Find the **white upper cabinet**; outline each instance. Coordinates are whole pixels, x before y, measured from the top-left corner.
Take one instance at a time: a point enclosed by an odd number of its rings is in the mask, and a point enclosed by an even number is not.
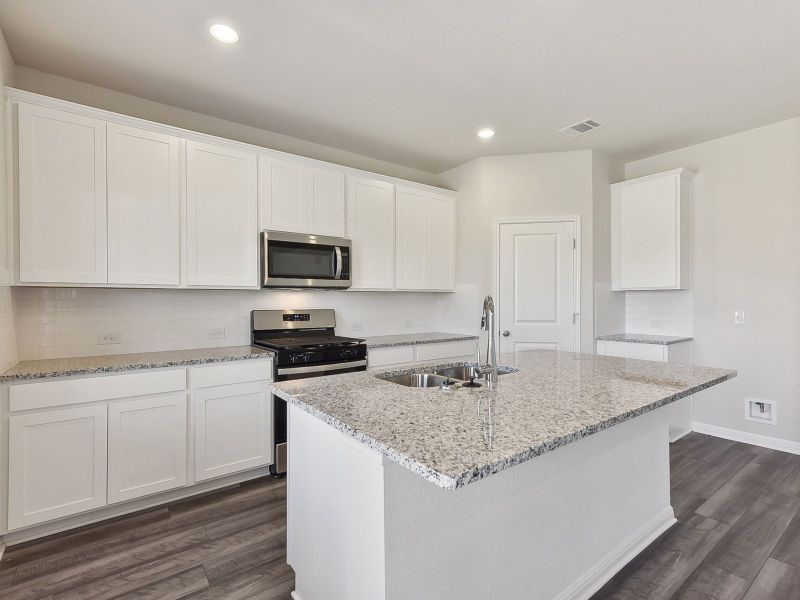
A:
[[[108,143],[108,283],[132,284],[178,285],[180,277],[180,155],[182,142],[179,138],[143,129],[109,123],[107,127]]]
[[[395,192],[393,184],[383,181],[354,176],[348,176],[347,235],[352,241],[352,289],[386,290],[394,288],[395,263],[394,259],[395,241]]]
[[[307,175],[308,229],[308,233],[338,237],[344,237],[346,233],[346,213],[345,178],[343,173],[325,169],[308,168]]]
[[[186,142],[187,169],[187,281],[188,285],[218,287],[258,287],[258,231],[257,158],[255,154],[221,146],[192,141]]]
[[[307,219],[306,192],[306,180],[304,169],[298,164],[289,161],[273,159],[265,156],[259,156],[259,185],[261,229],[302,233],[306,233]]]
[[[397,289],[420,290],[452,290],[454,286],[455,216],[455,202],[452,198],[435,195],[421,189],[398,187],[396,197],[396,285]]]
[[[336,171],[309,167],[299,162],[276,159],[261,155],[259,159],[259,184],[261,229],[334,236],[345,236],[345,174]]]
[[[18,104],[19,278],[21,282],[76,283],[103,283],[107,282],[106,167],[106,122],[69,112],[28,104]]]
[[[612,255],[612,289],[617,291],[630,290],[683,289],[690,287],[690,214],[691,184],[694,174],[683,168],[672,170],[611,185],[612,199],[611,225]]]

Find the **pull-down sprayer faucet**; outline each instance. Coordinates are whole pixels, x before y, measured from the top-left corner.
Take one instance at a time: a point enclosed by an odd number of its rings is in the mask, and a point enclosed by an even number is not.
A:
[[[496,348],[495,325],[494,320],[495,312],[493,299],[489,294],[484,298],[481,320],[481,331],[488,331],[487,340],[486,361],[485,365],[481,360],[480,349],[480,344],[478,347],[478,367],[480,371],[484,376],[488,389],[492,390],[496,388],[497,380],[497,365]]]

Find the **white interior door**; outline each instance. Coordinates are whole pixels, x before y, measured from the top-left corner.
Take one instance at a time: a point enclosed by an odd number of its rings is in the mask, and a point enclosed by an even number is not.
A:
[[[576,226],[574,221],[501,223],[499,227],[499,336],[501,353],[541,348],[575,352],[577,325],[574,321],[576,310],[576,265],[575,254]]]

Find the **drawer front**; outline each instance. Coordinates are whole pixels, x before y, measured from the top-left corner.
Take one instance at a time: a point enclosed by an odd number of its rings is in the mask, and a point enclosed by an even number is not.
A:
[[[416,359],[421,361],[424,360],[433,360],[447,358],[461,357],[463,356],[474,357],[476,353],[476,340],[465,340],[461,341],[432,344],[425,344],[416,346]]]
[[[190,371],[190,377],[191,387],[195,389],[200,388],[258,381],[272,381],[272,359],[254,359],[213,365],[193,367]]]
[[[626,342],[610,341],[604,341],[602,340],[598,342],[597,353],[601,355],[664,362],[666,362],[667,358],[666,350],[667,346],[652,344],[643,344]]]
[[[414,362],[415,358],[414,350],[414,346],[400,346],[396,347],[368,349],[368,368],[385,366],[406,364]]]
[[[160,371],[151,371],[140,373],[128,373],[119,375],[76,377],[65,379],[24,384],[11,385],[9,390],[10,394],[10,412],[76,404],[185,390],[186,386],[186,369],[171,369]]]

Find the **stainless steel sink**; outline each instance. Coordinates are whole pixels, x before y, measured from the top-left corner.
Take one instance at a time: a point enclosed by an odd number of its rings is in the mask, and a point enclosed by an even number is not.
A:
[[[471,378],[479,378],[478,369],[476,366],[453,366],[434,370],[434,374],[463,381],[469,380]]]
[[[423,388],[428,387],[438,387],[449,380],[447,377],[429,373],[414,373],[412,374],[406,374],[383,378],[388,381],[409,387]]]
[[[479,371],[477,366],[468,366],[455,366],[436,369],[433,372],[438,375],[462,381],[468,381],[470,378],[481,379],[483,375],[479,375]],[[514,371],[512,368],[500,366],[497,370],[497,375],[503,375]]]

